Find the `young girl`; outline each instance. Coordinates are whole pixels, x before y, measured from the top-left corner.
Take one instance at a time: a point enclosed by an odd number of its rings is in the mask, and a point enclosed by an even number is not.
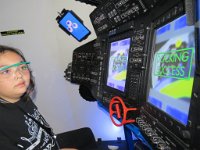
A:
[[[0,149],[7,150],[15,150],[19,149],[28,150],[58,150],[59,146],[57,143],[56,138],[51,129],[43,117],[42,117],[37,108],[32,101],[30,96],[34,91],[34,83],[32,74],[28,65],[29,63],[25,59],[22,53],[18,50],[14,48],[9,47],[0,45]],[[65,150],[70,150],[69,148]]]

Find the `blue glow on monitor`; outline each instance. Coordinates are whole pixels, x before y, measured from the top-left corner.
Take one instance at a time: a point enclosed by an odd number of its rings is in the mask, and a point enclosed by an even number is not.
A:
[[[188,122],[188,117],[194,80],[195,62],[195,46],[194,33],[195,29],[194,26],[187,26],[186,21],[186,15],[184,15],[162,27],[157,29],[155,34],[155,51],[152,69],[151,76],[150,81],[149,79],[150,84],[150,88],[149,92],[148,101],[150,103],[159,109],[163,111],[176,120],[186,126]]]
[[[64,15],[59,22],[59,24],[62,28],[63,29],[73,36],[74,37],[79,41],[80,41],[86,38],[90,33],[90,32],[83,24],[71,11],[66,11],[68,12]]]

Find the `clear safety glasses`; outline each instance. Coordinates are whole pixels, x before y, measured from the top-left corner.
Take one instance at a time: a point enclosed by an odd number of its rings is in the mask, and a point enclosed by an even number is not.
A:
[[[4,66],[0,68],[0,78],[9,78],[13,76],[16,72],[21,73],[19,74],[23,75],[29,72],[28,64],[30,64],[30,62],[21,62],[7,66]]]

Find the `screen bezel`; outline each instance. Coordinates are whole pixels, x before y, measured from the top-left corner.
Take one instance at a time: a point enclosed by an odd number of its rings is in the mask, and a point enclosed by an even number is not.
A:
[[[127,82],[128,78],[127,73],[128,75],[129,62],[130,52],[132,45],[132,39],[130,35],[127,35],[127,33],[124,34],[112,37],[110,37],[107,43],[107,49],[106,47],[107,53],[106,64],[108,64],[105,69],[104,83],[104,87],[106,91],[112,92],[113,94],[121,96],[125,96],[127,92]],[[109,73],[108,74],[109,70],[109,61],[110,57],[111,43],[127,39],[130,38],[130,46],[128,52],[127,69],[126,67],[127,72],[126,77],[124,89],[124,91],[122,91],[116,88],[113,88],[107,85],[107,80]]]
[[[193,84],[191,94],[190,103],[189,107],[188,114],[187,124],[185,124],[174,118],[164,111],[158,108],[149,102],[148,101],[149,94],[150,90],[150,87],[151,81],[148,81],[147,96],[147,101],[144,107],[147,111],[152,112],[151,115],[153,115],[156,119],[157,117],[159,121],[166,126],[170,127],[171,126],[177,127],[178,126],[182,128],[189,128],[191,121],[190,122],[191,109],[191,105],[193,97],[192,95],[194,87],[194,82],[193,80]],[[177,17],[172,19],[164,24],[161,25],[153,29],[153,33],[152,31],[153,36],[152,36],[153,38],[151,42],[152,51],[151,58],[153,58],[154,58],[155,54],[156,31],[160,28],[177,19],[180,17],[185,15],[186,14],[182,14],[178,16]],[[195,66],[197,65],[197,61],[196,46],[197,46],[195,41],[195,46],[194,53],[195,53],[194,57],[195,61]],[[153,64],[153,59],[152,60],[150,64],[150,70],[152,70]],[[148,80],[151,80],[151,71],[148,72],[149,76]],[[194,28],[194,38],[196,37],[195,30]],[[194,79],[195,81],[195,74],[194,75]],[[195,68],[196,69],[195,67],[194,71],[195,73]]]
[[[58,17],[57,21],[59,25],[60,28],[69,35],[72,35],[76,40],[80,42],[87,38],[91,33],[91,31],[84,25],[82,20],[71,10],[63,10],[62,12],[62,16]],[[69,12],[77,21],[78,22],[85,28],[83,29],[88,31],[88,33],[84,35],[81,39],[78,39],[77,36],[76,36],[68,31],[60,22],[61,22],[64,17],[65,19],[66,14],[67,16]]]

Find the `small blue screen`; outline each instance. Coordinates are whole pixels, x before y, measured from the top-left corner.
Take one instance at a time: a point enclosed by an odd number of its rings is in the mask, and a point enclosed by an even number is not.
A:
[[[90,34],[90,31],[78,20],[80,19],[77,19],[69,10],[65,15],[59,22],[60,25],[65,29],[79,41],[80,41],[86,37],[86,36]]]
[[[121,91],[124,92],[125,88],[126,78],[128,62],[128,56],[131,42],[131,38],[128,38],[120,40],[116,41],[113,41],[110,45],[110,52],[108,68],[107,85],[108,86],[110,87]]]

